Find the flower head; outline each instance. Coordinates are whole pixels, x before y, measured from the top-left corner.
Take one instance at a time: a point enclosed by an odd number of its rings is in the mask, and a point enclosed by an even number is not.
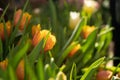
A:
[[[91,0],[84,0],[83,11],[89,14],[91,14],[97,11],[98,7],[98,5],[97,1]]]
[[[0,37],[3,41],[5,37],[4,30],[4,24],[2,23],[0,23]],[[8,23],[7,21],[5,25],[6,25],[7,36],[8,35],[9,36],[11,32],[11,24],[9,20]]]
[[[112,74],[112,71],[106,70],[102,70],[98,72],[96,76],[96,80],[110,80],[112,76],[113,72]]]
[[[32,36],[33,36],[40,31],[41,27],[40,28],[40,24],[36,25],[35,24],[32,28]]]
[[[83,27],[82,32],[82,36],[86,39],[89,35],[89,34],[95,30],[95,26],[89,26],[87,25]]]
[[[35,47],[42,39],[46,39],[47,37],[46,45],[45,43],[44,51],[47,51],[53,48],[56,42],[56,37],[51,34],[48,30],[42,30],[38,32],[34,35],[32,42]],[[48,38],[47,36],[48,34]]]
[[[18,80],[24,80],[24,60],[21,60],[17,67],[16,72],[16,73]]]
[[[69,56],[70,57],[72,57],[81,47],[81,45],[80,44],[76,44],[74,48],[70,51]],[[74,42],[70,45],[74,45],[76,43]]]
[[[0,68],[3,68],[1,69],[6,70],[8,63],[8,59],[6,59],[1,62],[0,63]]]
[[[28,24],[30,22],[31,16],[30,14],[26,12],[24,14],[23,11],[19,9],[20,10],[16,11],[14,18],[14,25],[16,26],[18,23],[20,19],[21,15],[22,15],[22,18],[20,22],[19,29],[22,30],[23,30],[26,23]],[[21,14],[23,13],[23,15]]]
[[[74,29],[78,23],[80,19],[80,13],[76,12],[70,12],[69,27],[72,29]]]

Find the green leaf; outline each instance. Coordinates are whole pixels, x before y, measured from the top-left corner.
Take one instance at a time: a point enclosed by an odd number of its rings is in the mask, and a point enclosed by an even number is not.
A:
[[[30,60],[31,65],[33,65],[36,59],[36,57],[37,59],[40,54],[40,51],[44,50],[43,49],[44,40],[42,40],[39,42],[40,43],[35,46],[35,47],[28,56],[29,62]],[[41,54],[42,54],[42,53],[41,52]]]
[[[76,64],[74,62],[73,64],[70,75],[70,80],[76,80],[77,75],[76,68]]]
[[[6,12],[9,6],[8,4],[5,9],[0,18],[0,23],[1,21],[5,15]]]
[[[71,50],[75,47],[77,43],[74,44],[69,46],[68,47],[66,50],[65,49],[61,56],[60,55],[57,61],[57,65],[58,63],[59,67],[68,55]]]
[[[45,80],[44,69],[44,67],[43,62],[41,58],[39,58],[36,68],[37,70],[38,80]]]
[[[95,44],[96,42],[98,29],[95,29],[87,38],[84,44],[83,43],[81,49],[82,53],[80,57],[79,55],[75,60],[75,61],[78,65],[77,70],[78,70],[82,67],[84,67],[88,62],[89,64],[90,58],[91,60],[93,55],[94,57],[93,53],[95,52],[93,52],[95,48]]]
[[[30,45],[29,41],[24,41],[27,42],[23,44],[25,45],[20,46],[23,48],[18,47],[21,48],[16,52],[15,56],[12,57],[11,63],[13,63],[13,67],[15,67],[16,68],[18,64],[21,59],[27,52],[30,46]],[[21,42],[21,44],[22,44],[22,43]]]
[[[49,4],[51,15],[52,24],[56,26],[57,22],[57,17],[55,5],[54,6],[53,0],[49,0]]]
[[[90,72],[93,72],[94,69],[97,68],[104,61],[105,57],[103,57],[99,59],[93,63],[92,63],[88,69],[83,75],[80,80],[91,80],[91,78],[93,73]],[[89,75],[91,75],[90,77]],[[89,76],[89,77],[88,76]]]
[[[72,33],[72,34],[65,45],[62,50],[64,51],[68,46],[71,42],[77,40],[79,37],[83,27],[86,23],[86,18],[84,17],[82,18],[81,19],[77,25],[76,26],[73,32]]]
[[[9,65],[8,68],[8,75],[10,80],[18,80],[16,78],[15,71],[14,71],[12,66]]]
[[[31,67],[33,66],[31,66],[29,61],[27,60],[26,59],[25,68],[26,76],[24,76],[28,79],[27,80],[29,79],[32,80],[38,80],[36,75],[35,72],[34,68]]]

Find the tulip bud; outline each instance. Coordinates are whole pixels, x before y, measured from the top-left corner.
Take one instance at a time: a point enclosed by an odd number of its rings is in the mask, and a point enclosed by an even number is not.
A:
[[[96,1],[92,0],[84,0],[83,11],[87,13],[87,14],[91,14],[97,11],[98,7],[98,3]]]
[[[18,9],[20,10],[16,11],[14,18],[14,25],[16,26],[17,25],[19,20],[21,16],[22,15],[22,18],[20,22],[19,28],[21,31],[24,30],[24,27],[26,23],[28,24],[30,22],[31,16],[30,14],[26,12],[24,14],[23,12],[23,16],[22,14],[22,10]]]
[[[80,44],[78,44],[70,51],[69,56],[70,57],[72,57],[80,48],[81,47]],[[74,42],[70,45],[74,45],[76,43]]]
[[[6,70],[8,63],[8,59],[3,60],[5,61],[0,62],[0,68],[3,68],[1,69]]]
[[[87,39],[86,38],[90,35],[89,34],[95,30],[95,26],[91,26],[85,25],[87,26],[84,26],[82,30],[82,34],[83,38]]]
[[[5,37],[4,30],[4,24],[2,23],[0,23],[0,37],[3,41]],[[9,36],[11,32],[11,24],[9,20],[7,23],[6,21],[6,27],[7,35]]]
[[[24,80],[24,60],[21,60],[19,64],[18,65],[17,70],[16,68],[16,73],[18,80]]]
[[[35,24],[32,28],[32,36],[33,36],[40,31],[41,27],[40,28],[40,24],[36,25]]]
[[[66,75],[62,72],[61,71],[57,74],[56,79],[57,80],[67,80],[67,79]]]
[[[98,72],[96,76],[96,80],[111,80],[112,75],[113,73],[111,71],[107,70],[102,70]]]
[[[69,27],[72,29],[74,29],[78,23],[80,19],[80,13],[76,12],[70,12]]]

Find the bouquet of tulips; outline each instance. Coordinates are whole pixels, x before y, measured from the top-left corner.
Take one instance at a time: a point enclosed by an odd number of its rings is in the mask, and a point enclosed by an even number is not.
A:
[[[10,20],[6,21],[3,16],[8,14],[6,12],[9,6],[10,5],[7,6],[5,10],[0,9],[2,13],[0,17],[0,79],[3,80],[111,80],[109,79],[115,80],[119,79],[120,73],[119,64],[117,67],[113,66],[111,67],[107,66],[107,62],[113,58],[114,57],[108,57],[109,53],[108,49],[112,39],[112,33],[113,27],[110,27],[109,20],[108,18],[108,23],[107,23],[103,25],[103,21],[102,20],[100,11],[96,9],[98,9],[98,3],[94,1],[85,0],[84,4],[83,5],[79,12],[74,6],[65,1],[62,7],[58,6],[58,3],[55,3],[51,0],[47,1],[49,3],[42,7],[41,11],[39,13],[39,9],[38,9],[32,13],[32,11],[27,11],[28,7],[27,6],[29,2],[29,0],[27,0],[23,8],[24,9],[15,9],[13,17]]]

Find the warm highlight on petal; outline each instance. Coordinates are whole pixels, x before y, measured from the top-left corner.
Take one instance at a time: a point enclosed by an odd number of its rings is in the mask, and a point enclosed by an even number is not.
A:
[[[8,63],[8,59],[3,60],[5,61],[0,62],[0,68],[3,68],[1,69],[6,70]]]
[[[95,30],[95,26],[91,26],[85,25],[87,26],[84,26],[82,30],[82,34],[83,38],[87,39],[86,38],[90,35],[89,34]]]
[[[40,24],[36,25],[35,24],[32,28],[32,36],[33,36],[38,32],[41,30]]]
[[[70,52],[68,56],[71,57],[81,48],[81,45],[79,44],[77,44]],[[76,43],[74,42],[70,45],[74,45]]]

